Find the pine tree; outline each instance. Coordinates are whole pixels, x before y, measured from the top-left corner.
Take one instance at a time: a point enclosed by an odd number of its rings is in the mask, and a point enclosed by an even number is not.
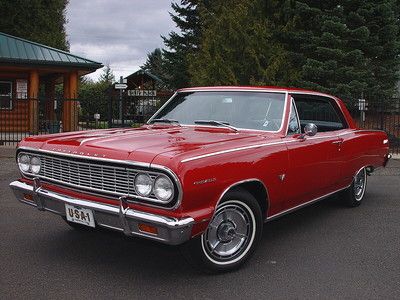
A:
[[[101,75],[99,77],[99,83],[105,84],[108,85],[112,85],[115,81],[115,76],[109,64],[108,64],[101,70],[103,71]]]
[[[69,0],[19,0],[17,1],[0,1],[0,32],[6,33],[63,50],[69,50],[69,45],[67,41],[65,27],[66,22],[65,11]]]
[[[359,0],[351,1],[322,1],[304,0],[291,3],[288,15],[290,15],[289,20],[283,27],[282,33],[279,38],[288,52],[288,58],[289,66],[297,76],[290,84],[322,91],[337,95],[351,102],[365,94],[375,97],[391,97],[394,93],[394,88],[398,78],[398,71],[399,63],[398,59],[399,49],[398,44],[399,24],[394,12],[397,5],[395,1],[390,0],[384,1]]]
[[[146,61],[140,68],[146,71],[147,71],[163,80],[165,77],[165,68],[164,64],[165,64],[162,50],[160,48],[156,48],[155,50],[150,53],[148,53]]]
[[[261,85],[282,84],[287,78],[285,62],[285,53],[279,43],[272,43],[272,34],[274,30],[274,26],[266,17],[267,8],[264,1],[242,0],[228,1],[216,0],[208,7],[201,7],[202,26],[200,50],[196,53],[191,55],[190,73],[193,85]]]
[[[196,0],[181,0],[180,4],[176,3],[172,3],[172,8],[174,12],[170,14],[177,27],[180,29],[180,33],[174,32],[169,33],[168,37],[162,37],[167,48],[163,52],[163,56],[165,61],[164,70],[166,75],[164,79],[169,86],[174,89],[189,86],[190,82],[189,65],[189,56],[197,52],[201,40],[199,12],[199,4],[206,1]]]

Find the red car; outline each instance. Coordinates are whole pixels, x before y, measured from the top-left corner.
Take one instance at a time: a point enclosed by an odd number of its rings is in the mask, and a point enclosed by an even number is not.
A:
[[[144,126],[134,129],[114,129],[56,134],[29,137],[21,141],[17,150],[17,160],[22,178],[10,184],[18,200],[44,211],[56,213],[74,228],[103,227],[120,231],[129,236],[141,237],[173,245],[182,244],[182,248],[193,261],[212,271],[225,271],[237,268],[250,257],[261,237],[264,223],[338,192],[347,205],[355,207],[362,202],[366,188],[368,174],[378,167],[385,166],[389,156],[388,136],[383,131],[358,129],[342,101],[333,96],[306,90],[268,87],[204,87],[179,90]]]

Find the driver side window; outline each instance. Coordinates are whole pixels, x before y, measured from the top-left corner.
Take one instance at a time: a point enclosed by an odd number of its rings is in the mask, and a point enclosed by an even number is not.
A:
[[[292,97],[291,104],[291,109],[289,119],[288,131],[288,135],[300,133],[300,127],[299,120],[296,107],[294,103],[294,101]]]
[[[312,123],[318,126],[318,132],[326,132],[340,130],[346,128],[346,125],[340,116],[338,110],[334,108],[334,103],[330,100],[324,97],[306,96],[295,96],[295,102],[298,113],[301,128],[304,128],[305,124]]]

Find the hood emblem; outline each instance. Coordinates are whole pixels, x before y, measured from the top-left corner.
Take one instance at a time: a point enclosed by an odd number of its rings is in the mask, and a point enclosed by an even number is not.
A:
[[[83,152],[73,151],[62,149],[53,148],[52,151],[57,152],[70,154],[75,155],[85,156],[94,157],[100,157],[105,158],[106,156],[107,155],[102,155],[95,153],[88,153]]]

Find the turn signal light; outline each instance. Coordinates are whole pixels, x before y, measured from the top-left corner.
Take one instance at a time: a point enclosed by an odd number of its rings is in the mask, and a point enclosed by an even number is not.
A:
[[[33,195],[29,194],[24,194],[23,197],[24,195],[24,200],[31,201],[33,201]]]
[[[158,233],[158,229],[155,227],[145,224],[140,223],[139,222],[138,227],[141,232],[148,233],[155,235],[159,234]]]

